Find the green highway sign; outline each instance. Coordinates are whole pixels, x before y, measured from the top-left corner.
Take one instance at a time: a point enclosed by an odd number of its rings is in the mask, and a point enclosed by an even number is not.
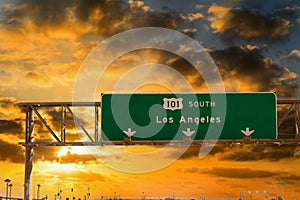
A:
[[[276,96],[274,93],[201,93],[193,94],[184,93],[182,94],[103,94],[102,99],[101,122],[101,139],[104,141],[122,141],[126,137],[130,137],[132,141],[167,140],[181,140],[187,137],[193,140],[218,140],[216,139],[229,140],[243,139],[250,136],[253,139],[277,139]]]

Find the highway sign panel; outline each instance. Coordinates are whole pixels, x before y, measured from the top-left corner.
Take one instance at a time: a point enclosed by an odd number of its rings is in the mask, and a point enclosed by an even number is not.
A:
[[[201,93],[194,94],[103,94],[102,99],[101,122],[101,139],[104,141],[121,141],[126,137],[130,137],[132,141],[167,140],[182,140],[185,136],[194,140],[215,140],[219,139],[226,140],[231,140],[244,139],[244,137],[250,137],[253,139],[277,139],[276,106],[276,95],[273,93]]]

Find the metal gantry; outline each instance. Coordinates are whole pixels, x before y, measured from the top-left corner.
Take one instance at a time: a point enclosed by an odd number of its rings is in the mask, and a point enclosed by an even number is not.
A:
[[[99,118],[99,112],[100,102],[78,102],[76,103],[72,102],[40,103],[36,103],[29,102],[25,103],[20,103],[20,106],[24,107],[26,111],[26,121],[25,142],[21,143],[25,148],[25,165],[24,188],[24,200],[30,200],[30,185],[33,163],[33,148],[39,146],[72,146],[95,145],[100,145],[98,128]],[[77,125],[81,128],[88,138],[89,138],[90,142],[67,142],[66,133],[66,115],[67,111],[69,112]],[[94,132],[94,138],[92,138],[79,119],[72,110],[72,107],[94,107],[94,117],[95,121]],[[39,110],[41,108],[53,108],[56,107],[60,107],[61,115],[60,134],[55,133],[55,131],[50,126],[40,113]],[[35,115],[45,127],[52,136],[53,140],[45,142],[36,141],[33,133],[35,121]]]
[[[99,133],[99,114],[101,106],[101,102],[27,102],[18,104],[26,110],[26,115],[25,142],[19,143],[25,147],[25,164],[24,187],[24,200],[30,200],[30,187],[33,164],[33,151],[34,147],[43,146],[92,146],[115,145],[175,145],[181,146],[182,145],[203,145],[201,144],[209,145],[209,141],[198,140],[188,141],[183,140],[181,141],[172,141],[172,144],[168,141],[132,141],[125,137],[124,136],[124,141],[117,141],[105,142],[101,140],[101,136]],[[285,139],[280,137],[280,133],[278,138],[274,140],[253,140],[246,138],[243,140],[224,140],[212,141],[213,144],[221,145],[244,144],[273,144],[277,145],[286,144],[300,145],[299,108],[300,100],[277,100],[277,105],[289,106],[286,113],[284,114],[282,118],[278,118],[277,122],[278,130],[282,125],[283,123],[291,113],[294,113],[295,132],[291,138]],[[67,135],[67,112],[71,116],[76,125],[80,128],[88,140],[89,141],[69,141]],[[93,135],[86,129],[84,124],[73,110],[75,107],[94,108],[93,113],[88,113],[93,116],[94,120]],[[44,108],[55,108],[60,110],[60,124],[54,124],[52,128],[47,121],[39,111]],[[53,137],[48,141],[37,141],[34,133],[35,119],[40,121],[51,135]],[[55,130],[61,130],[56,132]]]

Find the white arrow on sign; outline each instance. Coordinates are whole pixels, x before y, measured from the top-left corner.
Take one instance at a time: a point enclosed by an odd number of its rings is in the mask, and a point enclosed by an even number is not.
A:
[[[186,135],[188,137],[189,137],[195,133],[195,131],[191,131],[190,127],[189,129],[188,127],[186,131],[182,131],[182,133]]]
[[[132,131],[131,127],[130,129],[129,127],[127,131],[126,130],[122,131],[129,137],[133,136],[136,132],[137,131]]]
[[[255,130],[251,130],[251,132],[249,127],[247,127],[246,130],[241,130],[242,133],[246,136],[250,136],[254,131]]]

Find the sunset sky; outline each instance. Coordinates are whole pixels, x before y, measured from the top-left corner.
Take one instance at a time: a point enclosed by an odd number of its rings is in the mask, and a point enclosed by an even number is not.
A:
[[[18,106],[18,102],[51,102],[72,101],[80,96],[84,100],[89,95],[93,97],[92,101],[100,101],[100,93],[112,91],[118,81],[122,79],[120,91],[125,92],[141,81],[150,80],[153,84],[143,85],[135,88],[137,92],[154,92],[187,91],[186,83],[180,82],[178,76],[182,74],[195,92],[207,92],[209,86],[204,75],[198,73],[189,62],[177,55],[181,53],[191,54],[192,50],[183,44],[174,52],[160,50],[151,48],[133,49],[111,61],[103,76],[97,79],[96,85],[89,85],[89,77],[97,73],[97,66],[93,64],[115,57],[114,53],[132,41],[145,39],[139,43],[147,43],[147,37],[132,37],[130,41],[124,40],[117,41],[117,45],[108,46],[116,49],[106,50],[95,59],[92,55],[103,42],[122,32],[143,27],[159,27],[175,30],[190,37],[199,43],[205,51],[216,65],[226,92],[276,92],[279,99],[299,99],[300,53],[300,3],[296,0],[218,0],[188,1],[174,0],[154,1],[148,0],[140,1],[54,0],[0,0],[0,172],[0,196],[5,196],[5,179],[10,178],[13,184],[12,193],[14,197],[23,197],[24,161],[24,148],[18,142],[24,142],[25,126],[25,110]],[[82,199],[90,186],[91,198],[116,195],[141,197],[143,193],[147,196],[199,196],[239,197],[240,191],[268,191],[273,198],[276,193],[291,198],[294,190],[295,199],[300,199],[300,146],[288,145],[277,146],[263,145],[235,145],[231,146],[217,146],[204,158],[198,157],[200,147],[190,147],[178,158],[183,151],[182,147],[154,147],[150,146],[128,147],[38,147],[34,149],[34,165],[32,177],[31,197],[36,197],[37,184],[41,184],[41,196],[47,195],[51,200],[61,188],[63,198],[72,198],[72,187],[75,196]],[[51,140],[51,136],[37,119],[35,130],[35,140]],[[42,110],[43,116],[54,127],[60,118],[58,109]],[[132,162],[135,157],[123,156],[132,153],[144,158],[135,160],[139,168],[152,169],[142,173],[133,173],[131,169],[136,169]],[[69,135],[76,141],[87,139],[77,134],[75,126],[71,125],[67,129]],[[84,124],[91,128],[91,117],[86,110],[79,110]],[[160,35],[156,41],[168,41],[168,35]],[[154,157],[147,154],[161,150],[160,156]],[[286,130],[294,131],[291,124],[286,124]],[[204,71],[207,63],[199,61],[200,65]],[[170,67],[155,66],[145,65],[157,63]],[[132,71],[136,66],[142,66],[141,71]],[[261,199],[263,195],[254,194],[252,197]],[[86,88],[78,93],[78,88]],[[123,78],[129,74],[131,78]],[[169,69],[177,72],[172,74]],[[164,84],[158,84],[163,79]]]

